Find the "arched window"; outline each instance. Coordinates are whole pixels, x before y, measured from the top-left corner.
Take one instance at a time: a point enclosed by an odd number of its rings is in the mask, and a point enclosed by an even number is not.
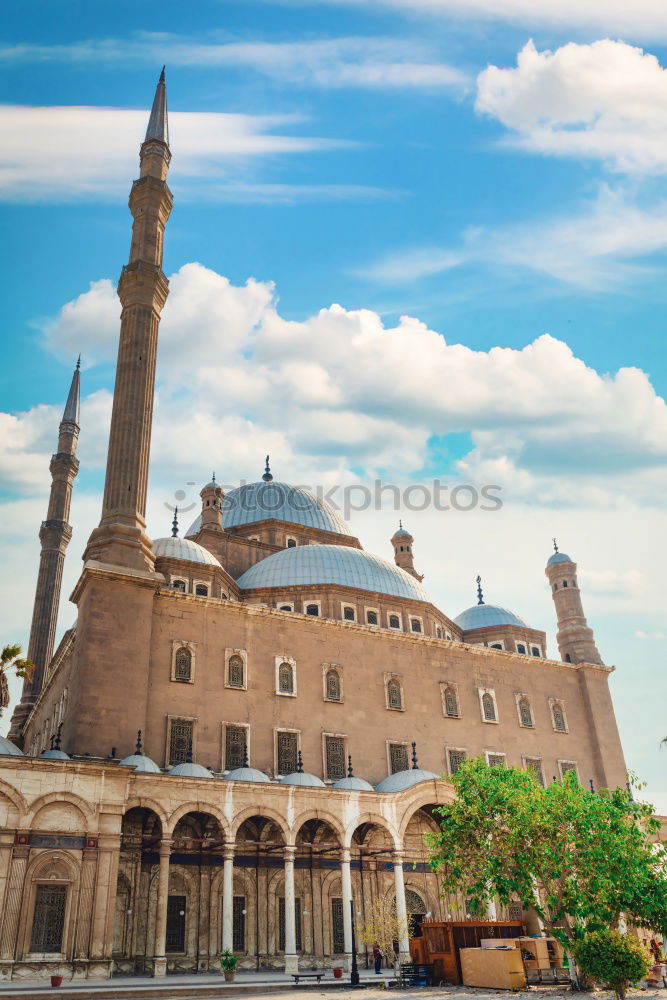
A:
[[[400,684],[398,680],[393,679],[388,681],[387,686],[387,695],[388,707],[392,709],[402,709],[402,694]]]
[[[376,612],[372,610],[368,610],[366,616],[367,624],[372,625],[378,625],[378,617]]]
[[[491,643],[490,648],[503,650],[503,646],[502,643]]]
[[[294,691],[294,675],[292,665],[286,662],[280,664],[278,671],[278,688],[280,693],[287,694],[292,694]]]
[[[393,614],[389,616],[389,627],[393,629],[400,629],[401,625],[400,623],[400,619],[398,615]]]
[[[195,588],[195,594],[198,596],[208,596],[208,586],[201,584],[197,584]]]
[[[411,619],[411,630],[416,633],[422,633],[422,627],[421,622],[417,619]]]
[[[569,662],[568,663],[572,662],[571,657],[572,656],[568,653],[566,653],[565,656],[565,662]]]
[[[531,652],[532,656],[536,657],[540,657],[541,656],[541,652],[539,648],[540,647],[534,646],[532,647],[531,648]]]
[[[438,638],[442,638],[442,629],[440,625],[436,626],[436,637]]]
[[[319,606],[314,603],[306,605],[305,614],[312,616],[319,616]]]
[[[62,942],[65,926],[65,915],[68,886],[62,885],[39,884],[36,888],[30,950],[34,952],[45,953],[60,953],[62,946]]]
[[[482,705],[483,717],[485,721],[496,721],[496,714],[495,705],[493,697],[490,693],[486,692],[482,696]]]
[[[526,647],[524,644],[518,643],[516,647],[518,653],[526,655]]]
[[[297,543],[295,539],[293,538],[288,538],[287,541],[287,547],[296,547]]]
[[[409,889],[405,889],[405,899],[407,914],[422,915],[426,913],[426,906],[423,900],[419,894],[413,890]]]
[[[178,591],[182,592],[186,592],[186,585],[185,581],[181,580],[172,580],[172,589]]]
[[[355,621],[355,611],[353,607],[349,606],[345,606],[343,610],[343,616],[344,620],[349,621]]]
[[[459,713],[458,708],[458,704],[456,692],[453,688],[449,687],[445,690],[444,696],[445,712],[448,717],[458,717]]]
[[[568,587],[568,582],[569,581],[565,580],[563,582],[563,587],[566,588]]]
[[[228,664],[228,683],[230,687],[244,688],[245,680],[244,662],[241,656],[237,654],[233,654],[229,659]]]
[[[554,729],[559,732],[566,732],[567,730],[564,712],[562,706],[557,703],[552,706],[552,714]]]
[[[290,611],[290,613],[293,609],[291,605],[280,605],[278,609],[282,611]]]
[[[519,713],[522,726],[528,727],[532,727],[533,725],[532,713],[530,705],[527,699],[523,698],[519,702]]]
[[[176,651],[175,660],[174,675],[176,680],[188,681],[191,679],[192,661],[192,652],[186,647],[181,647]]]
[[[328,700],[335,701],[341,701],[341,691],[340,678],[338,672],[334,670],[329,670],[326,674],[326,696]]]

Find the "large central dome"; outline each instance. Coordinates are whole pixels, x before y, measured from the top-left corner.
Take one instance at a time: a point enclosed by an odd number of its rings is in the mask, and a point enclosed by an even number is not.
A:
[[[276,481],[261,481],[242,485],[229,491],[223,501],[223,528],[227,529],[271,519],[344,535],[351,536],[350,529],[333,507],[307,489]],[[196,535],[202,525],[200,515],[187,530],[187,536]]]
[[[429,596],[418,580],[394,564],[360,549],[334,544],[317,544],[284,549],[255,564],[238,579],[237,584],[244,590],[262,588],[283,588],[295,586],[335,585],[427,603],[431,603]]]

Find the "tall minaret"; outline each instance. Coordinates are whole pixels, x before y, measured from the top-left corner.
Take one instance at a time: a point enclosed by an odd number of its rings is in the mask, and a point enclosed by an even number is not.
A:
[[[34,665],[32,676],[24,681],[21,699],[12,716],[9,735],[11,739],[19,739],[26,719],[42,688],[45,671],[53,653],[65,553],[72,535],[72,528],[68,522],[73,484],[79,468],[76,452],[79,430],[80,394],[80,359],[74,371],[68,397],[59,429],[58,448],[50,463],[52,482],[46,520],[42,522],[39,533],[41,548],[40,561],[27,655]]]
[[[414,567],[412,547],[414,540],[410,532],[403,528],[402,521],[399,521],[399,528],[394,534],[391,539],[394,550],[394,562],[401,568],[408,572],[421,582],[423,579],[423,575],[419,575],[416,571]]]
[[[577,578],[577,565],[564,553],[559,551],[554,538],[554,551],[548,560],[545,571],[550,583],[558,621],[557,642],[562,659],[567,662],[603,663],[595,642],[593,630],[589,628],[584,613]]]
[[[164,230],[172,208],[173,198],[166,181],[171,155],[169,148],[166,89],[163,67],[157,87],[145,138],[140,150],[140,177],[133,184],[128,204],[134,219],[129,262],[123,269],[118,286],[118,294],[122,304],[120,336],[108,452],[102,514],[99,526],[91,534],[83,560],[153,571],[154,558],[146,530],[145,514],[154,394],[157,344],[160,316],[168,294],[168,282],[162,270]]]

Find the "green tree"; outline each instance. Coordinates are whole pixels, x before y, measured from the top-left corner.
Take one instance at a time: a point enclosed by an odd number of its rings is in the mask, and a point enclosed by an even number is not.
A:
[[[8,706],[9,702],[8,673],[13,669],[18,677],[23,678],[30,677],[34,666],[30,660],[21,658],[22,647],[18,645],[6,645],[0,654],[0,710]]]
[[[581,969],[592,979],[613,989],[620,1000],[624,1000],[628,982],[632,983],[643,979],[651,964],[649,957],[637,940],[613,930],[603,930],[585,934],[581,941],[576,945],[575,953]]]
[[[397,950],[401,937],[405,936],[410,937],[412,929],[412,917],[402,920],[398,915],[394,899],[389,896],[377,896],[366,910],[365,920],[357,923],[356,930],[358,940],[370,949],[377,943],[385,960],[390,960],[395,967],[399,966],[399,954]]]
[[[602,789],[597,793],[582,788],[572,772],[542,789],[532,772],[514,768],[488,767],[480,758],[465,762],[453,778],[457,798],[450,804],[440,808],[441,831],[428,835],[431,867],[441,874],[443,890],[466,892],[471,912],[481,913],[490,899],[498,898],[503,905],[518,898],[526,909],[533,905],[548,932],[559,938],[568,950],[588,932],[617,928],[622,915],[628,922],[662,933],[667,927],[667,849],[654,841],[660,826],[650,805],[635,801],[629,789]]]

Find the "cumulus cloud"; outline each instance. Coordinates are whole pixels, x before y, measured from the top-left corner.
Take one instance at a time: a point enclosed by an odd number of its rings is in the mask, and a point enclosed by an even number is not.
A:
[[[611,169],[625,173],[662,174],[667,168],[667,73],[654,55],[620,41],[606,39],[589,44],[568,43],[554,51],[539,51],[530,40],[518,54],[516,67],[507,69],[491,65],[478,75],[476,110],[498,120],[511,131],[510,142],[520,148],[539,153],[601,160]]]

